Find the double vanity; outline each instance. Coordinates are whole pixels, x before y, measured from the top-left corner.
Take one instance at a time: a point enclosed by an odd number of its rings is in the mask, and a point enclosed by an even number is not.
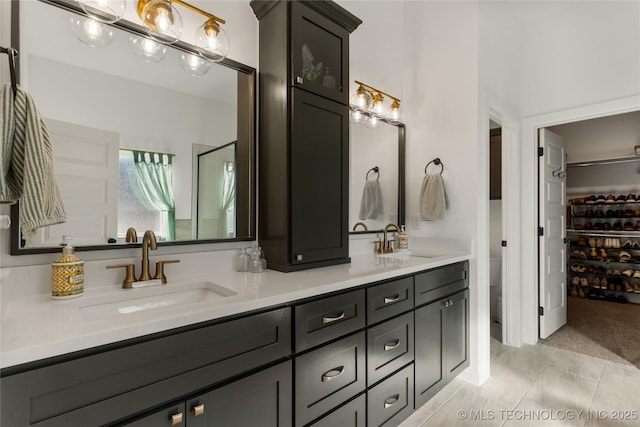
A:
[[[365,254],[352,256],[352,263],[287,274],[271,271],[260,274],[229,272],[187,279],[169,280],[169,284],[126,290],[113,287],[87,290],[83,297],[66,301],[53,301],[45,296],[12,301],[7,307],[2,324],[2,425],[13,426],[213,426],[289,426],[382,426],[397,425],[468,365],[468,254],[411,252],[381,255]]]

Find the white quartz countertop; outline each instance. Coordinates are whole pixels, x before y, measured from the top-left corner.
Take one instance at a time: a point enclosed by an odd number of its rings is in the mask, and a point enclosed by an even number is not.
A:
[[[260,273],[221,272],[173,280],[169,279],[169,284],[129,290],[113,286],[93,289],[88,286],[83,296],[69,300],[52,300],[47,294],[9,302],[3,314],[0,355],[0,367],[5,368],[184,326],[288,303],[298,300],[409,274],[469,259],[469,253],[454,252],[433,254],[423,253],[393,254],[389,257],[366,254],[351,256],[352,263],[288,273],[282,273],[270,270]],[[220,286],[229,291],[229,296],[187,303],[156,307],[113,316],[88,315],[84,307],[96,307],[107,301],[118,299],[125,294],[133,300],[150,295],[162,288],[162,292],[185,289],[196,283],[208,283]]]

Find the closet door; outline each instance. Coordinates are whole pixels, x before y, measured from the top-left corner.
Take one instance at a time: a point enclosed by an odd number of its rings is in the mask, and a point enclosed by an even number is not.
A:
[[[542,309],[539,317],[540,337],[545,339],[567,322],[567,284],[565,231],[566,217],[566,180],[565,176],[566,164],[565,143],[562,137],[542,128],[539,135],[539,143],[543,150],[539,162],[539,204],[540,208],[539,219],[539,225],[542,229],[539,245],[540,252],[539,263],[540,288],[539,305]]]

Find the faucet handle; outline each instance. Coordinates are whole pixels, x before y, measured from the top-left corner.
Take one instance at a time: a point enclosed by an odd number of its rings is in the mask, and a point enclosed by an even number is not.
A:
[[[154,278],[155,279],[160,279],[162,284],[166,284],[167,283],[167,279],[164,273],[164,265],[170,263],[178,263],[181,261],[176,259],[177,260],[163,260],[156,262],[156,272]]]
[[[135,277],[135,264],[118,264],[116,265],[109,265],[105,267],[109,269],[112,268],[125,268],[125,278],[122,283],[122,289],[128,289],[132,288],[133,283],[137,281]]]

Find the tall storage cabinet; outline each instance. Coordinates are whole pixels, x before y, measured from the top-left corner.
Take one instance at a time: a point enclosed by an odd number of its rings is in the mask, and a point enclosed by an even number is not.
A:
[[[260,46],[259,51],[260,90],[259,109],[259,239],[270,268],[287,272],[349,262],[348,247],[349,126],[348,91],[349,35],[362,21],[332,1],[254,1],[250,3],[259,21]]]

